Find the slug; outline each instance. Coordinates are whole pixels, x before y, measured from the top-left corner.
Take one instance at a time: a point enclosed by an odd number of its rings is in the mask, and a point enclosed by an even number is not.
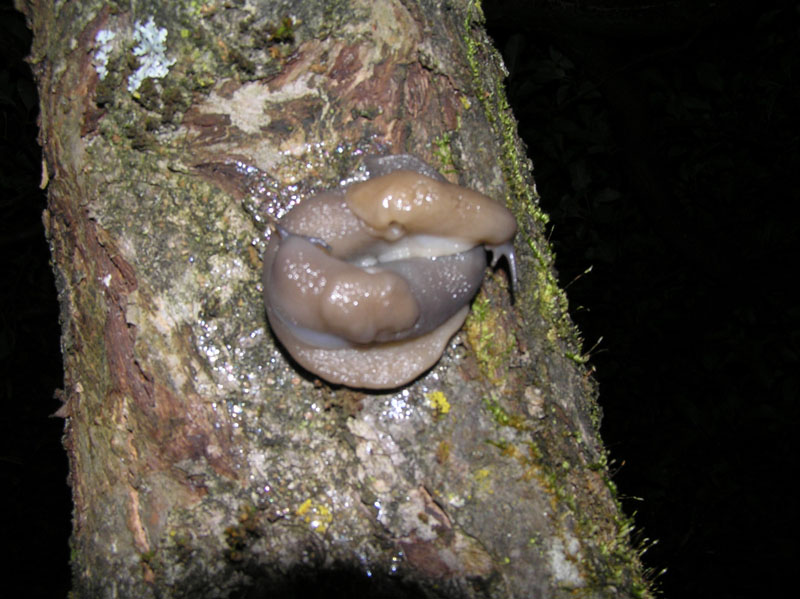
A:
[[[465,321],[471,299],[480,287],[487,263],[486,250],[492,251],[492,265],[505,255],[513,281],[517,278],[512,241],[517,226],[509,210],[478,192],[447,182],[436,170],[410,154],[367,158],[368,179],[339,190],[325,191],[300,203],[277,222],[263,258],[263,292],[268,320],[277,339],[301,366],[328,382],[356,388],[381,389],[397,388],[413,380],[438,362],[448,342]]]

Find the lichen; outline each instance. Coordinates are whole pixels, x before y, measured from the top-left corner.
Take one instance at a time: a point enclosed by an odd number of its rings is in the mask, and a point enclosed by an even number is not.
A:
[[[333,515],[329,507],[324,503],[316,501],[311,498],[307,498],[297,509],[294,513],[298,516],[308,525],[310,529],[322,534],[326,532],[333,521]]]
[[[98,46],[94,59],[95,69],[101,82],[104,80],[108,73],[108,62],[113,48],[111,43],[117,35],[112,31],[103,29],[98,31],[95,37],[95,41]]]
[[[449,413],[451,408],[446,396],[442,391],[434,391],[433,392],[425,393],[425,398],[426,398],[438,417],[443,416]]]
[[[136,94],[143,81],[148,78],[161,79],[167,75],[171,66],[175,64],[176,59],[166,57],[166,42],[168,35],[167,29],[156,27],[152,15],[145,24],[138,20],[134,26],[133,39],[136,44],[132,51],[134,56],[138,57],[139,66],[129,78],[127,88],[132,94]]]

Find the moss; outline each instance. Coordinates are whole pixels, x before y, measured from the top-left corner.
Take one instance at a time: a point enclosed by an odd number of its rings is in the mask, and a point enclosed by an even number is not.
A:
[[[484,17],[479,3],[469,3],[465,19],[463,40],[466,47],[466,58],[471,74],[475,95],[481,103],[485,117],[501,140],[502,155],[500,163],[509,192],[507,203],[512,207],[518,222],[522,224],[520,232],[534,259],[534,276],[528,286],[522,290],[553,329],[553,335],[548,336],[554,346],[558,346],[557,340],[566,340],[570,346],[579,347],[578,334],[568,315],[568,303],[565,294],[559,286],[552,267],[553,257],[551,249],[539,231],[534,230],[528,231],[524,225],[530,219],[541,230],[549,221],[549,217],[539,208],[538,197],[528,177],[527,159],[517,136],[517,124],[506,98],[500,68],[493,71],[498,73],[494,81],[484,82],[484,75],[487,71],[483,65],[480,55],[491,55],[496,51],[472,33],[473,23],[480,24]]]
[[[538,442],[517,443],[504,439],[493,439],[486,442],[497,449],[501,456],[517,462],[522,469],[521,480],[535,483],[550,496],[552,520],[556,530],[562,529],[584,540],[582,547],[582,559],[576,562],[583,579],[590,583],[585,587],[576,591],[576,596],[594,597],[598,589],[606,589],[612,586],[626,590],[630,596],[648,598],[653,596],[647,573],[642,572],[639,559],[648,546],[646,542],[634,547],[629,539],[633,528],[633,518],[625,517],[616,497],[612,498],[615,509],[592,506],[592,502],[608,500],[607,496],[595,493],[576,493],[571,490],[578,486],[585,488],[591,485],[592,472],[601,477],[602,485],[614,493],[615,487],[608,478],[605,457],[592,464],[562,458],[552,464]],[[525,431],[524,423],[506,412],[494,398],[484,402],[498,424]],[[588,516],[603,511],[613,514],[611,521],[599,522]],[[489,470],[474,473],[476,481],[481,482],[488,478]],[[541,443],[546,447],[553,447],[554,441],[548,440],[546,431]],[[553,455],[563,455],[558,450]]]
[[[510,427],[520,431],[531,430],[524,417],[508,413],[500,404],[495,397],[484,398],[484,405],[488,411],[492,414],[493,419],[498,425]]]
[[[547,324],[544,336],[553,348],[581,367],[587,363],[590,352],[582,353],[579,333],[569,317],[567,299],[555,276],[552,251],[541,232],[548,222],[548,217],[538,206],[538,198],[529,182],[527,161],[516,134],[516,123],[508,105],[499,68],[494,71],[484,69],[485,56],[494,52],[481,37],[473,32],[473,25],[482,22],[480,3],[470,3],[463,24],[467,63],[471,73],[475,96],[481,103],[485,117],[501,140],[502,154],[500,162],[509,195],[507,200],[521,226],[520,234],[533,260],[529,282],[518,294],[526,299],[523,309],[534,310]],[[604,459],[588,467],[577,461],[563,461],[550,465],[538,445],[530,444],[527,453],[508,441],[490,441],[503,455],[518,461],[523,468],[523,479],[537,482],[551,495],[556,526],[563,526],[565,514],[571,514],[580,537],[589,540],[586,546],[587,555],[579,564],[582,576],[590,584],[576,591],[577,596],[596,596],[600,588],[604,591],[613,586],[635,597],[652,597],[651,590],[638,562],[641,549],[634,548],[630,543],[631,520],[625,517],[616,499],[612,497],[613,506],[594,507],[578,504],[609,499],[577,496],[569,490],[573,484],[586,484],[592,472],[601,475],[604,486],[613,493],[615,489],[608,477]],[[495,337],[507,330],[497,324],[496,314],[486,298],[480,295],[467,325],[467,338],[475,350],[482,372],[495,383],[503,371],[502,346]],[[497,424],[515,427],[525,422],[507,413],[494,397],[484,402]],[[593,514],[599,511],[614,514],[611,526],[590,521],[580,514]],[[600,409],[590,397],[589,408],[591,424],[599,431]],[[559,441],[543,439],[544,447],[558,447]],[[484,79],[491,72],[497,73],[491,82]]]
[[[482,288],[474,302],[466,323],[466,333],[467,341],[474,351],[482,375],[495,385],[500,385],[507,381],[509,358],[516,346],[516,337],[511,326],[506,322],[509,317],[508,313],[503,309],[492,306],[489,296]]]
[[[453,158],[453,153],[451,145],[452,141],[452,136],[448,131],[434,138],[433,143],[435,148],[433,152],[434,156],[440,164],[439,171],[445,175],[457,172]]]

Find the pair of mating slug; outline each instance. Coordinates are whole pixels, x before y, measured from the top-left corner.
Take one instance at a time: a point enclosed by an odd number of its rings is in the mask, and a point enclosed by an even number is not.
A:
[[[269,322],[278,340],[301,366],[329,382],[357,388],[390,389],[410,382],[439,361],[447,343],[464,322],[472,298],[480,286],[487,263],[486,250],[492,251],[494,265],[501,256],[506,256],[513,281],[516,276],[512,240],[517,228],[510,211],[483,194],[448,182],[430,166],[409,154],[367,158],[368,179],[339,190],[325,191],[300,203],[278,221],[263,257],[263,292]]]

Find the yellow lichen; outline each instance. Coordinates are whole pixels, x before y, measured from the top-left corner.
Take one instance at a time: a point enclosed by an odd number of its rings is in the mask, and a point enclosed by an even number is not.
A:
[[[435,391],[433,392],[425,393],[425,397],[431,406],[435,411],[437,416],[441,416],[449,413],[451,407],[444,393],[440,391]]]
[[[491,481],[490,473],[489,469],[483,468],[476,471],[473,476],[475,480],[478,485],[478,490],[482,492],[490,495],[494,493]]]
[[[308,512],[312,505],[312,499],[308,498],[299,506],[295,513],[299,516],[304,516]]]
[[[303,518],[305,522],[313,530],[320,533],[325,533],[333,520],[333,515],[330,509],[324,504],[308,498],[296,509],[295,514]]]

